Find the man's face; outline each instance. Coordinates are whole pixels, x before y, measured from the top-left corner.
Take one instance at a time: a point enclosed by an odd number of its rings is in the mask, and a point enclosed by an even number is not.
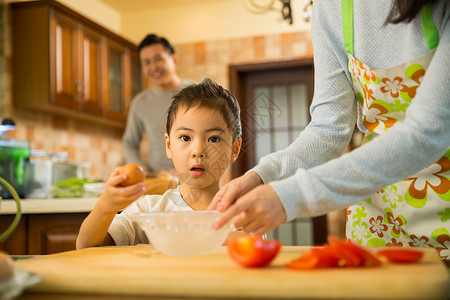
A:
[[[140,58],[141,62],[142,70],[145,76],[146,76],[157,86],[159,90],[164,91],[168,91],[173,89],[178,85],[177,78],[178,78],[176,73],[175,66],[176,59],[175,55],[169,54],[162,44],[155,44],[142,48],[140,52]]]

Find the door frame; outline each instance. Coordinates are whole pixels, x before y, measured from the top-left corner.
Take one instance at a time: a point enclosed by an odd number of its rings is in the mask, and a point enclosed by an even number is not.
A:
[[[248,169],[252,167],[249,163],[249,157],[254,155],[254,149],[246,148],[245,141],[252,138],[248,136],[249,132],[254,132],[254,123],[243,110],[249,106],[248,100],[250,91],[246,89],[248,77],[255,74],[259,75],[265,72],[292,72],[296,70],[299,72],[313,72],[313,58],[302,59],[274,62],[267,62],[247,64],[231,65],[229,67],[229,89],[232,94],[236,96],[241,107],[241,116],[242,128],[248,128],[249,130],[243,130],[243,148],[236,162],[232,166],[231,172],[232,178],[238,177],[245,173]],[[311,101],[313,95],[313,79],[308,85],[308,96]],[[287,76],[283,76],[283,81],[298,82],[295,80],[291,80],[294,78]]]

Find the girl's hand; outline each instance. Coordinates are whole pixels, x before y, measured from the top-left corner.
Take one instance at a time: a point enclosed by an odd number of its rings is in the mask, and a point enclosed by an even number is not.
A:
[[[141,183],[136,184],[124,187],[118,185],[127,179],[127,175],[120,175],[120,172],[123,167],[117,167],[107,181],[105,187],[103,194],[100,197],[97,203],[97,205],[102,212],[107,214],[116,213],[121,210],[125,208],[137,199],[144,194],[145,189],[145,185]]]

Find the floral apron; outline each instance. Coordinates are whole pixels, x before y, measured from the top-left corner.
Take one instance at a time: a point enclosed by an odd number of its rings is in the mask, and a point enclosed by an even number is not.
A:
[[[419,172],[399,182],[384,188],[361,203],[350,206],[347,210],[346,236],[362,245],[371,246],[397,246],[430,247],[436,248],[443,259],[450,259],[450,238],[449,233],[450,211],[450,147],[443,157]],[[439,42],[439,37],[431,16],[431,5],[423,6],[421,13],[424,34],[430,52],[412,61],[391,68],[376,70],[357,60],[353,55],[353,0],[342,0],[344,41],[349,61],[348,67],[352,78],[354,91],[361,111],[363,124],[368,131],[363,140],[363,144],[384,133],[398,121],[404,120],[407,108],[413,99],[434,54],[434,50]]]

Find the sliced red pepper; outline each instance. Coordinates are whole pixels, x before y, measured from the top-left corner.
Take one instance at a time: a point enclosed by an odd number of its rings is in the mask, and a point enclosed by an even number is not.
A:
[[[303,254],[298,258],[290,262],[286,267],[293,269],[312,269],[319,268],[342,267],[375,267],[381,265],[381,261],[374,255],[371,252],[349,240],[347,241],[342,241],[332,236],[328,237],[329,244],[322,247],[313,248],[308,252]]]
[[[360,258],[361,264],[359,265],[366,267],[374,267],[379,266],[381,265],[381,261],[374,255],[369,251],[358,245],[354,243],[350,240],[349,239],[346,243],[349,250],[354,253]]]
[[[378,255],[386,257],[388,260],[393,262],[400,263],[414,263],[418,261],[423,257],[424,253],[424,252],[417,249],[407,248],[387,248],[389,249],[384,249],[377,252]]]
[[[274,240],[264,240],[259,236],[250,236],[242,237],[228,244],[228,251],[231,258],[238,263],[243,266],[248,267],[262,267],[268,265],[276,256],[279,252],[282,245],[280,241]]]
[[[335,237],[329,235],[328,240],[331,248],[335,250],[336,256],[337,254],[340,258],[340,266],[351,267],[358,267],[363,265],[363,261],[361,260],[360,255],[351,250],[351,249],[345,241],[342,241]]]
[[[293,260],[285,266],[291,269],[312,269],[317,268],[318,264],[319,264],[320,258],[316,253],[311,252],[307,252],[302,254],[299,258]]]
[[[335,255],[334,251],[329,247],[323,247],[321,248],[314,248],[309,252],[304,253],[298,258],[290,262],[286,267],[293,269],[305,269],[324,268],[339,267],[339,257]]]

